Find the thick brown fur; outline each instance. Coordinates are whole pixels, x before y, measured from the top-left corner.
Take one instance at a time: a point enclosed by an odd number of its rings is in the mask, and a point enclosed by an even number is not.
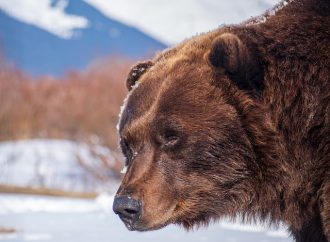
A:
[[[276,14],[267,13],[261,17],[250,20],[240,25],[228,26],[197,36],[161,53],[151,62],[147,62],[147,69],[136,78],[129,77],[129,89],[137,82],[129,95],[119,123],[121,145],[127,158],[128,169],[117,195],[129,195],[143,203],[142,218],[132,227],[137,230],[157,229],[171,223],[183,224],[187,229],[224,217],[241,217],[244,221],[259,220],[271,223],[285,222],[296,241],[304,242],[330,241],[330,27],[330,0],[298,0],[277,6]]]

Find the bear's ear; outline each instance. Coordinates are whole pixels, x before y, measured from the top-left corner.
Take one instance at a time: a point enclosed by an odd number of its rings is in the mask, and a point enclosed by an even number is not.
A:
[[[215,39],[212,43],[211,48],[207,55],[208,61],[212,68],[216,70],[224,70],[226,74],[228,74],[231,80],[241,89],[245,90],[249,92],[257,93],[263,89],[263,74],[262,67],[259,62],[255,55],[252,55],[245,44],[241,41],[239,37],[234,34],[230,33],[224,33]]]
[[[126,86],[129,92],[138,80],[153,64],[153,62],[149,60],[149,61],[140,62],[134,65],[131,69],[128,75],[126,82]]]

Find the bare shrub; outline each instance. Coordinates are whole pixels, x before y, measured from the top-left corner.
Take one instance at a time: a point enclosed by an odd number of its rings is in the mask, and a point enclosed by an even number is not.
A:
[[[124,80],[127,73],[131,65],[131,61],[120,57],[115,57],[92,64],[85,72],[69,72],[64,77],[57,79],[50,77],[45,77],[34,79],[16,69],[5,66],[1,60],[0,63],[0,141],[36,138],[68,139],[81,142],[90,142],[109,147],[118,159],[121,157],[117,151],[117,134],[115,126],[118,120],[118,115],[121,104],[126,92]],[[119,170],[119,163],[111,166],[115,170]]]

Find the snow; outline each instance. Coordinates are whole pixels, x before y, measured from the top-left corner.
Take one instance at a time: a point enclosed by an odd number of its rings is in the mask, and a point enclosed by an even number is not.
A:
[[[104,158],[110,166],[114,161],[111,151],[107,148],[99,145],[94,145],[83,143],[79,143],[67,140],[31,139],[33,140],[27,140],[0,142],[0,184],[14,185],[19,186],[41,187],[81,192],[102,191],[111,188],[111,184],[108,184],[113,176],[111,169],[104,169]],[[95,174],[91,173],[95,170]],[[96,172],[99,177],[96,177]]]
[[[216,28],[220,25],[225,24],[238,23],[245,20],[250,17],[259,15],[280,1],[278,0],[255,0],[251,1],[243,0],[224,1],[212,0],[168,0],[164,1],[140,0],[83,0],[87,3],[91,5],[107,16],[118,20],[129,25],[134,26],[148,34],[162,41],[167,44],[174,44],[179,42],[198,33],[205,32]]]
[[[60,0],[55,4],[51,4],[55,1],[49,0],[0,0],[0,9],[2,10],[12,17],[21,21],[35,26],[45,30],[57,36],[65,39],[69,39],[74,37],[75,32],[74,30],[88,27],[89,23],[87,19],[81,16],[72,15],[65,12],[65,7],[67,6],[68,0]]]
[[[52,236],[51,234],[44,233],[40,233],[38,234],[28,234],[24,235],[23,239],[26,241],[38,241],[42,240],[41,241],[49,240],[53,237]]]
[[[0,195],[0,214],[16,214],[32,212],[62,213],[85,213],[101,211],[109,213],[111,210],[111,205],[113,202],[113,197],[105,193],[101,193],[95,200],[63,198],[43,196],[33,195],[35,196],[19,195]]]
[[[175,241],[187,241],[191,242],[206,241],[213,241],[234,242],[232,241],[256,242],[260,241],[267,242],[288,242],[293,241],[288,238],[288,234],[283,226],[278,230],[259,225],[247,225],[225,221],[219,223],[211,224],[208,228],[204,228],[191,232],[187,232],[177,226],[171,225],[158,231],[142,233],[136,232],[129,232],[117,216],[111,210],[113,200],[113,196],[106,193],[104,193],[95,199],[78,199],[60,198],[45,196],[17,195],[12,195],[0,194],[0,226],[15,228],[19,231],[14,234],[0,235],[0,242],[4,241],[8,242],[37,241],[62,242],[88,242],[92,241],[105,242],[111,241],[116,242],[148,242],[156,241],[160,242]]]
[[[288,232],[283,229],[279,229],[281,230],[273,231],[268,231],[267,230],[266,235],[273,237],[282,238],[288,238]]]
[[[122,174],[126,174],[127,172],[128,167],[126,164],[120,172]]]
[[[252,25],[266,22],[266,21],[268,17],[276,14],[276,12],[280,10],[288,4],[295,0],[283,0],[277,4],[272,8],[266,11],[264,14],[254,17],[252,21],[247,22],[248,25]]]

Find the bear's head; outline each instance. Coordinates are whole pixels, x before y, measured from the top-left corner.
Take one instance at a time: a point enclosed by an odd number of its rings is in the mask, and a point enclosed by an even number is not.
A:
[[[195,225],[202,225],[220,217],[233,215],[239,213],[251,198],[251,180],[259,176],[256,161],[257,154],[251,141],[251,132],[247,130],[244,121],[247,109],[252,108],[262,89],[262,70],[260,62],[251,48],[235,34],[229,33],[214,34],[199,36],[161,54],[154,60],[139,63],[132,68],[127,80],[127,86],[130,91],[123,106],[118,127],[121,147],[126,160],[124,177],[115,198],[113,208],[123,221],[128,229],[141,231],[158,229],[170,223],[182,224],[187,230]]]

